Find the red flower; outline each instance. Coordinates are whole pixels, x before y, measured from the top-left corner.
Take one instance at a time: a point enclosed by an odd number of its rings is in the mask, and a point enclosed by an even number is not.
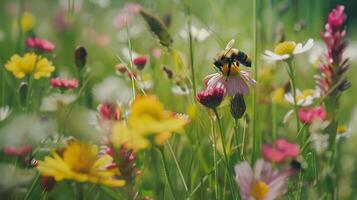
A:
[[[223,87],[214,87],[216,88],[212,88],[206,89],[198,93],[196,97],[199,102],[203,105],[209,108],[215,108],[218,106],[219,106],[223,99],[224,98],[225,90]]]
[[[44,52],[51,52],[55,49],[55,45],[49,41],[47,40],[35,37],[30,37],[26,39],[26,44],[28,48],[32,48],[40,50]]]
[[[3,150],[6,155],[13,156],[18,156],[16,157],[24,156],[28,155],[32,150],[32,147],[29,145],[25,145],[21,147],[7,146],[5,146]]]
[[[144,56],[140,56],[133,59],[134,66],[135,65],[136,66],[138,70],[140,70],[144,69],[145,66],[147,62],[147,58]]]
[[[323,121],[325,120],[326,116],[326,112],[324,108],[325,107],[320,106],[319,107],[307,108],[301,108],[299,111],[299,120],[303,123],[307,124],[311,124],[313,121],[314,120],[318,118]]]
[[[268,144],[264,144],[262,148],[262,153],[265,159],[266,159],[272,162],[279,163],[283,161],[288,158],[292,158],[297,156],[299,153],[300,149],[299,145],[291,143],[284,139],[279,139],[275,141],[273,145]]]
[[[54,88],[65,89],[63,90],[68,89],[74,89],[78,87],[78,81],[75,79],[66,79],[58,77],[51,80],[51,86]]]

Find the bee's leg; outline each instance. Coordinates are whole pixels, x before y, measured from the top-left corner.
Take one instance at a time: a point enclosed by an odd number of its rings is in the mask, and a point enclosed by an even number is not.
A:
[[[229,60],[228,65],[228,69],[227,76],[226,80],[227,80],[229,76],[231,71],[232,64]]]

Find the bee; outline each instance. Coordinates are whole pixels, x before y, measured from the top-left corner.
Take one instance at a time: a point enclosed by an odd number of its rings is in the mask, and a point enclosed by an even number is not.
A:
[[[237,65],[241,64],[247,67],[251,67],[251,61],[247,54],[246,54],[242,51],[233,47],[235,40],[233,39],[229,41],[225,49],[219,52],[214,60],[214,64],[222,73],[222,66],[227,65],[228,67],[227,78],[230,74],[232,65]]]

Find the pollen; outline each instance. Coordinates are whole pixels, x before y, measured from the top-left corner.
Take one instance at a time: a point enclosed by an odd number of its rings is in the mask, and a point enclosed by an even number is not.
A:
[[[347,132],[348,127],[345,125],[341,125],[337,127],[337,133],[341,135],[342,135]]]
[[[291,41],[287,41],[277,44],[274,50],[275,53],[279,55],[292,54],[293,54],[296,44],[295,42]]]
[[[269,187],[268,186],[265,182],[261,181],[254,182],[251,190],[251,194],[256,200],[260,200],[264,199],[267,195],[269,191]]]
[[[235,76],[239,75],[240,72],[239,65],[235,63],[234,62],[231,66],[231,67],[229,70],[228,64],[224,64],[221,69],[222,74],[225,76]],[[229,75],[228,73],[229,71]]]

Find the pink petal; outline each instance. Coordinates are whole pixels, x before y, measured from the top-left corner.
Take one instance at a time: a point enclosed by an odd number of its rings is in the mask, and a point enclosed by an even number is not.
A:
[[[243,199],[249,199],[250,196],[251,186],[254,179],[253,174],[253,172],[249,164],[245,161],[235,166],[236,181],[240,189],[240,193]]]
[[[299,155],[300,148],[299,145],[287,142],[285,139],[278,139],[277,141],[276,139],[275,145],[278,149],[286,155],[286,156],[295,157],[298,155]]]
[[[280,151],[275,148],[271,147],[270,145],[264,144],[262,148],[262,153],[265,159],[266,159],[270,161],[275,163],[279,163],[283,161],[285,159],[285,155],[284,153]]]

